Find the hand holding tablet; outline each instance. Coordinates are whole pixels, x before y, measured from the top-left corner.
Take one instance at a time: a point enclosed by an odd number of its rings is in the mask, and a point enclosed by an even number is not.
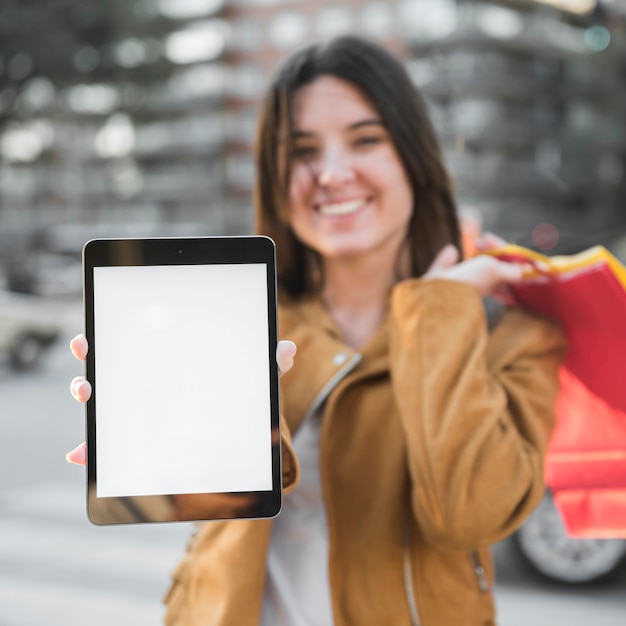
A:
[[[276,326],[274,244],[265,237],[122,240],[93,240],[84,250],[86,327],[89,346],[86,361],[87,382],[79,378],[73,381],[74,397],[87,403],[88,511],[94,523],[269,517],[279,513],[281,497],[276,352]],[[286,342],[282,347],[283,372],[291,366],[295,346]],[[77,357],[85,357],[86,341],[78,338],[71,344]],[[79,448],[68,458],[80,462]]]

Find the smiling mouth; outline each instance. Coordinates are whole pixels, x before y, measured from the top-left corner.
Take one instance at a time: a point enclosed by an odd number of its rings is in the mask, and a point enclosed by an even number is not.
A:
[[[366,199],[358,199],[344,202],[324,204],[319,204],[319,210],[322,215],[329,216],[339,216],[348,215],[356,212],[366,204]]]

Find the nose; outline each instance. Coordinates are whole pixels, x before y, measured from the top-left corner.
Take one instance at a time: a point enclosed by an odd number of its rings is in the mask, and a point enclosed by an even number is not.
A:
[[[332,187],[353,180],[355,176],[355,172],[348,156],[339,148],[334,147],[326,149],[319,165],[318,182],[321,186],[328,187]]]

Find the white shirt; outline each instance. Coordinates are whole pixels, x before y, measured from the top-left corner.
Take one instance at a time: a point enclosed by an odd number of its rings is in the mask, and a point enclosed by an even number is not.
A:
[[[262,611],[261,626],[332,626],[333,622],[328,574],[328,532],[319,474],[319,447],[321,410],[303,424],[292,440],[300,465],[300,482],[292,492],[284,496],[282,511],[274,521],[267,562],[267,575]]]

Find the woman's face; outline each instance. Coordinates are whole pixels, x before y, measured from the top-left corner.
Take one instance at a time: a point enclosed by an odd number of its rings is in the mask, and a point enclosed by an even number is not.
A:
[[[380,115],[357,87],[333,76],[322,76],[297,91],[294,98],[294,149],[289,194],[289,219],[296,236],[326,259],[340,259],[385,250],[395,256],[404,242],[413,208],[413,195],[410,182]]]

